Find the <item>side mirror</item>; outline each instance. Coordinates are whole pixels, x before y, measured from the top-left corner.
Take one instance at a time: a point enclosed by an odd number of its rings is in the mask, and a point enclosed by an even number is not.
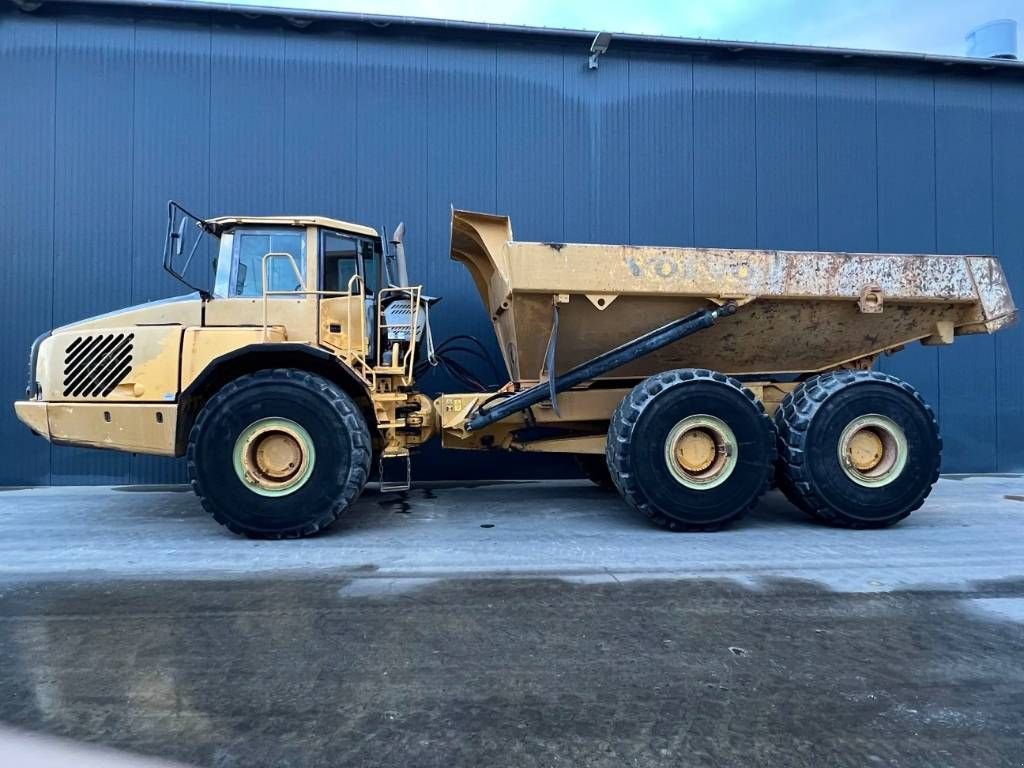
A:
[[[248,267],[245,263],[239,262],[236,268],[236,282],[234,291],[234,295],[239,296],[243,295],[245,286]]]
[[[174,235],[175,240],[174,249],[175,256],[180,256],[183,251],[184,243],[184,236],[186,223],[187,219],[183,217],[180,222],[177,232]]]

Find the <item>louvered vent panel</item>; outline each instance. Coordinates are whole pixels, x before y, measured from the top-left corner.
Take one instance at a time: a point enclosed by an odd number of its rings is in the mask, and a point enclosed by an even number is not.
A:
[[[106,397],[122,382],[131,370],[134,334],[108,334],[78,337],[66,349],[64,366],[63,393],[64,397]]]

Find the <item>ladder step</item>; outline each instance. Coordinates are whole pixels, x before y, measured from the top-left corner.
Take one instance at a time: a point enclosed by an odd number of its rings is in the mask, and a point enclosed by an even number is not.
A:
[[[407,491],[411,486],[411,461],[409,453],[405,451],[403,455],[387,456],[381,455],[379,465],[379,481],[381,493],[393,493]],[[385,464],[389,465],[386,471]]]

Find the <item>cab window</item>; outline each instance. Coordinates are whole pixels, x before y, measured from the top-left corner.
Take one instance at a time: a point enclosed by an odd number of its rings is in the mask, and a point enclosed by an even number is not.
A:
[[[323,263],[323,290],[331,292],[348,292],[351,278],[358,273],[358,242],[356,238],[325,230],[322,234],[322,244],[321,248]]]
[[[360,252],[363,272],[362,273],[367,286],[367,292],[372,295],[375,295],[379,287],[379,270],[380,266],[377,256],[379,253],[379,246],[378,242],[370,239],[362,238],[359,242]]]
[[[361,275],[365,284],[365,292],[369,295],[375,295],[377,288],[377,276],[378,268],[374,243],[369,239],[327,230],[321,233],[322,272],[323,291],[344,293],[349,291],[351,278],[357,274]],[[352,288],[357,290],[357,286],[353,284]]]
[[[232,267],[227,287],[227,295],[234,297],[257,297],[263,295],[263,258],[268,253],[286,253],[292,256],[301,277],[301,285],[289,260],[283,257],[270,258],[267,267],[269,285],[267,289],[273,291],[301,291],[306,278],[305,249],[305,231],[301,229],[250,229],[238,228],[234,234]]]

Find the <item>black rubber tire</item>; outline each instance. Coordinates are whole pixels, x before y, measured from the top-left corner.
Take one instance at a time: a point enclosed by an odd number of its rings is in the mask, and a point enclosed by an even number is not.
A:
[[[775,489],[781,491],[788,501],[806,514],[817,519],[815,514],[807,508],[799,494],[791,487],[785,461],[780,447],[778,451],[773,479]],[[789,393],[783,401],[774,417],[777,434],[779,430],[779,419],[787,400],[793,393]]]
[[[583,475],[595,485],[603,490],[614,491],[615,487],[605,456],[601,454],[575,454],[575,459]]]
[[[366,484],[370,467],[371,441],[366,421],[353,400],[329,380],[301,370],[275,369],[245,375],[226,385],[205,404],[190,432],[187,451],[187,464],[190,483],[207,511],[230,531],[255,538],[277,539],[309,536],[331,525],[357,499]],[[268,417],[287,418],[299,424],[308,432],[317,453],[309,480],[289,495],[271,498],[254,493],[240,480],[233,466],[233,449],[238,436],[256,420]]]
[[[779,487],[790,501],[813,518],[833,525],[850,528],[879,528],[893,525],[921,506],[938,478],[941,461],[942,442],[934,412],[914,388],[896,377],[876,371],[836,371],[813,377],[800,385],[785,397],[775,416],[779,442]],[[873,489],[854,482],[843,470],[838,455],[838,441],[845,426],[857,416],[876,413],[889,418],[902,428],[907,440],[908,454],[906,466],[890,484]]]
[[[681,369],[651,376],[632,390],[615,411],[609,429],[606,456],[614,483],[627,503],[658,525],[677,531],[712,531],[728,526],[752,509],[768,487],[776,456],[776,437],[773,423],[754,394],[735,379],[704,369]],[[719,486],[706,490],[692,489],[679,482],[668,468],[664,456],[665,442],[674,426],[684,417],[696,414],[707,414],[721,419],[733,430],[738,444],[737,465],[731,475]]]

